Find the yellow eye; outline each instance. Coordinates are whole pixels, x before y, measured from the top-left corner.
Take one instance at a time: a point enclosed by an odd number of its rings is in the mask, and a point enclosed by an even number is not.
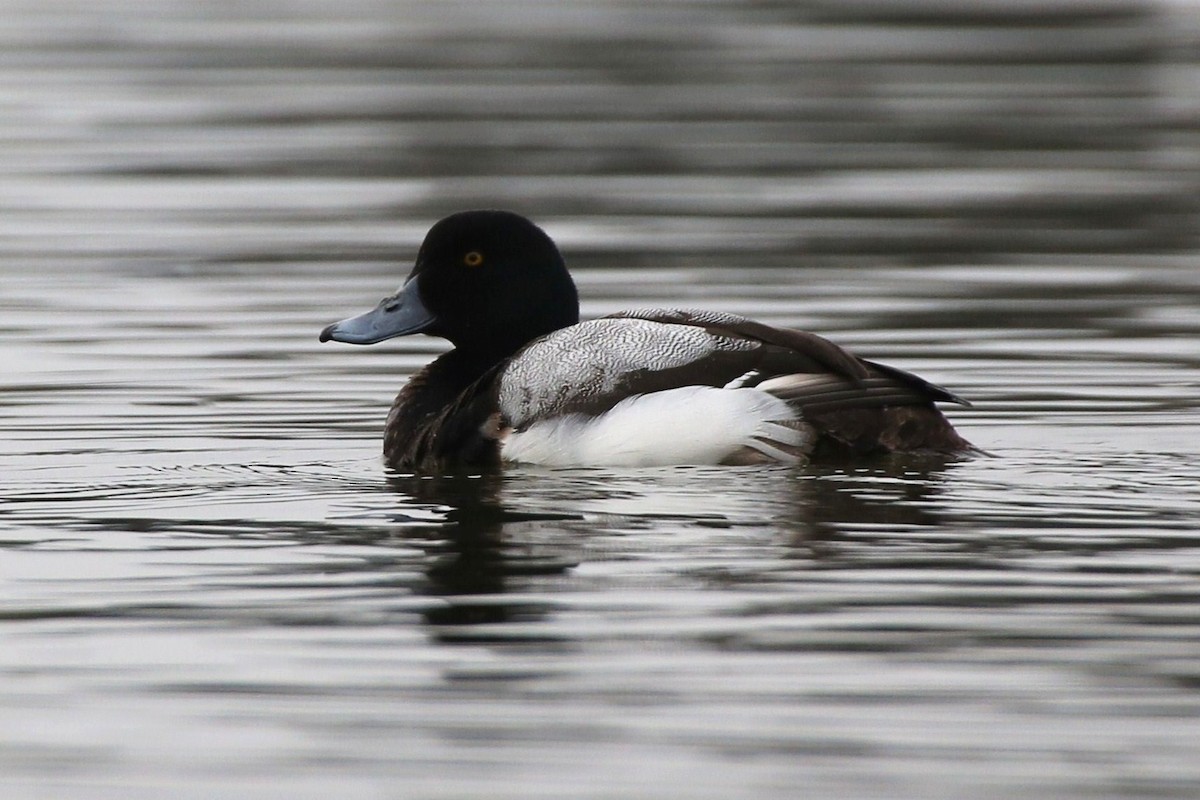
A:
[[[482,254],[478,251],[469,251],[463,258],[463,263],[469,267],[477,267],[483,264],[484,258]]]

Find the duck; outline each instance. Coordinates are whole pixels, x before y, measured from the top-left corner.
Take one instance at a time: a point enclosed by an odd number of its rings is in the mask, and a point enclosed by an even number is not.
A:
[[[801,464],[823,455],[858,457],[911,452],[958,454],[974,450],[936,406],[940,403],[970,405],[963,398],[910,372],[861,358],[817,334],[765,324],[727,312],[678,308],[646,308],[580,321],[578,292],[557,245],[541,228],[522,215],[506,210],[469,210],[445,217],[431,227],[402,286],[367,312],[324,327],[318,340],[367,345],[417,333],[442,338],[454,346],[411,377],[399,392],[386,419],[383,447],[384,463],[393,470],[420,473],[499,468],[511,462],[556,467]]]

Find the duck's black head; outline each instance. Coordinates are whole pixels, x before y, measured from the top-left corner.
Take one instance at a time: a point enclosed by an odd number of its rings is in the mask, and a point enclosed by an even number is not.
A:
[[[366,345],[397,336],[423,332],[450,340],[460,350],[503,358],[534,338],[578,322],[578,295],[557,247],[545,232],[521,215],[506,211],[482,210],[455,213],[432,226],[419,250],[412,271],[401,289],[365,314],[330,325],[322,331],[319,338]]]

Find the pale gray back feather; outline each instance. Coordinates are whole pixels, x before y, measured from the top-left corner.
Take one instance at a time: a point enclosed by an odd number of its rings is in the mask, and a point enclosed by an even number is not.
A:
[[[717,356],[742,357],[762,347],[758,342],[715,334],[701,327],[675,325],[634,318],[600,318],[556,331],[528,345],[504,368],[499,381],[499,409],[512,426],[519,428],[533,421],[562,413],[601,413],[631,393],[660,390],[681,384],[666,377],[692,364]]]

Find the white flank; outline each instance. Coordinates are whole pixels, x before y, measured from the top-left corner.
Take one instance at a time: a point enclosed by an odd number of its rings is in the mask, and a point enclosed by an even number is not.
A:
[[[555,466],[652,466],[718,464],[743,448],[750,448],[773,460],[791,464],[799,460],[794,452],[808,449],[808,434],[793,427],[799,415],[782,400],[757,389],[731,389],[691,386],[627,398],[598,418],[572,414],[535,423],[523,431],[511,433],[501,446],[504,460]]]

